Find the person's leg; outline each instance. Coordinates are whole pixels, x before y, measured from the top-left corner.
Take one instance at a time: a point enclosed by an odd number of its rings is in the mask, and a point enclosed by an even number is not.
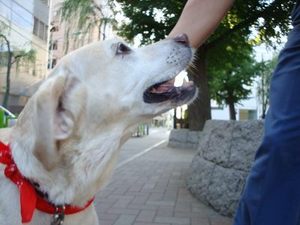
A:
[[[287,44],[279,56],[278,66],[274,72],[271,85],[270,100],[270,107],[265,124],[265,135],[262,143],[256,155],[255,161],[246,183],[235,218],[235,225],[300,225],[300,8],[299,3],[293,14],[293,21],[294,29],[290,32]]]

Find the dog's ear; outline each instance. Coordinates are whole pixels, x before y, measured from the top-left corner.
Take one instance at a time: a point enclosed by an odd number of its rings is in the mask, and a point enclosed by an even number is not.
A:
[[[61,153],[59,151],[58,142],[69,138],[72,134],[75,128],[75,123],[78,118],[81,111],[84,97],[84,91],[80,81],[76,78],[65,73],[52,76],[47,80],[42,85],[36,93],[34,97],[35,113],[34,124],[35,134],[36,138],[35,139],[34,154],[42,163],[46,169],[51,170],[59,162]]]
[[[79,82],[77,78],[71,77],[73,78],[69,78],[64,81],[64,87],[61,87],[61,83],[54,87],[54,92],[59,93],[59,94],[58,98],[57,96],[53,99],[56,106],[54,113],[54,126],[53,131],[55,140],[63,140],[68,138],[72,133],[74,128],[75,118],[74,112],[72,109],[72,104],[76,104],[76,102],[71,103],[72,99],[72,94],[74,94],[76,87],[77,86]]]

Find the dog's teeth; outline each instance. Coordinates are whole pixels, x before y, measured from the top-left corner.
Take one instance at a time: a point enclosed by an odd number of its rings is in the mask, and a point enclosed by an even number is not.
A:
[[[171,85],[173,86],[175,81],[175,77],[174,79],[167,81],[166,84]]]
[[[149,91],[152,93],[156,93],[159,94],[163,93],[168,92],[174,87],[174,84],[175,80],[173,79],[174,80],[170,80],[160,85],[155,87],[156,88],[152,87],[153,88]]]

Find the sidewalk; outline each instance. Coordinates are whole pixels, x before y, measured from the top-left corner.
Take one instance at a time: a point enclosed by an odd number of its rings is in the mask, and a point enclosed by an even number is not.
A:
[[[132,138],[124,145],[117,168],[109,184],[98,194],[95,202],[99,219],[100,225],[230,225],[232,220],[219,215],[211,209],[201,203],[192,196],[186,188],[185,183],[186,174],[195,152],[194,150],[174,149],[166,147],[167,143],[167,133],[160,130],[155,134],[141,138]]]

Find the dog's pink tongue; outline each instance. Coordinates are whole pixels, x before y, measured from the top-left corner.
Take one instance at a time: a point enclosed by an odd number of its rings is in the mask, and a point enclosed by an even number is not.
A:
[[[154,86],[151,90],[152,93],[158,93],[158,94],[167,92],[171,90],[174,86],[175,79],[171,79],[173,80],[170,80],[162,84],[157,87],[154,88]]]

